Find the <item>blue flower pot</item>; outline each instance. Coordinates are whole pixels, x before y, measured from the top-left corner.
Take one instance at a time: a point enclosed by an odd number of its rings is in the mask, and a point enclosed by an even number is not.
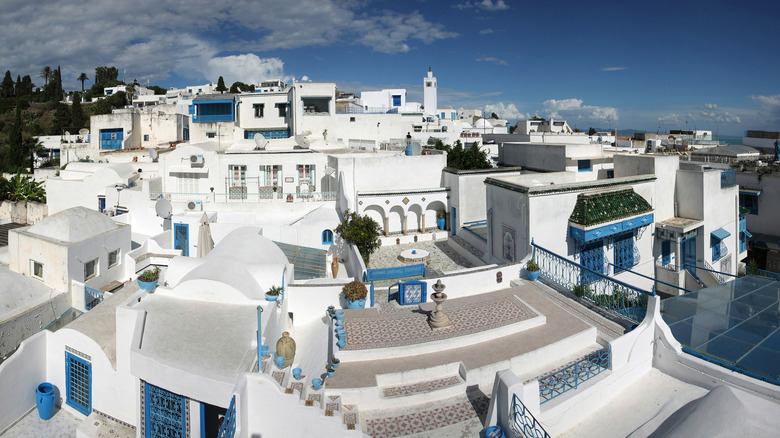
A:
[[[297,380],[299,380],[301,377],[302,373],[302,369],[300,368],[294,368],[292,372],[293,377]]]
[[[336,312],[335,312],[337,320],[342,321],[343,321],[344,315],[344,311],[342,310],[336,310]]]
[[[339,363],[335,363],[331,362],[331,365],[334,370],[338,367]]]
[[[365,307],[366,298],[363,299],[359,300],[354,300],[346,299],[348,309],[361,309]]]
[[[148,282],[142,281],[139,279],[137,279],[137,283],[139,284],[140,289],[147,291],[152,291],[157,287],[158,281],[159,280],[156,280],[152,282]]]
[[[492,426],[488,427],[485,431],[485,437],[488,438],[502,438],[505,436],[501,427],[496,425],[497,426]]]
[[[332,378],[334,375],[335,371],[328,371],[327,374],[329,378]]]
[[[266,301],[277,301],[279,295],[270,295],[267,293],[266,292],[265,297]]]
[[[536,270],[538,271],[527,271],[529,280],[533,281],[537,280],[540,274],[540,270]]]
[[[318,390],[319,390],[322,384],[322,380],[319,378],[315,378],[313,379],[312,380],[312,385],[313,389]]]
[[[54,415],[54,411],[56,395],[52,383],[44,382],[37,386],[36,391],[36,404],[40,418],[44,420],[49,420]]]
[[[445,218],[438,218],[437,221],[438,228],[441,230],[445,230],[446,220]]]
[[[285,358],[281,356],[277,356],[277,357],[275,360],[277,364],[277,365],[280,369],[284,368],[284,363],[286,359]]]
[[[346,342],[345,338],[341,338],[337,343],[338,347],[341,348],[345,348]]]

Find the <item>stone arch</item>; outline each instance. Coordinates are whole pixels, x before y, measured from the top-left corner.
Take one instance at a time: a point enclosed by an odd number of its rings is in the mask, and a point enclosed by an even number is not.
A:
[[[384,230],[385,224],[385,220],[386,214],[384,208],[379,205],[367,205],[363,210],[362,215],[367,216],[371,218],[377,222],[382,230]],[[385,229],[385,235],[387,232]]]
[[[438,200],[434,200],[427,204],[424,211],[425,221],[425,225],[427,229],[437,228],[437,224],[436,220],[438,211],[444,211],[446,215],[448,213],[446,204],[442,201]]]
[[[407,215],[407,228],[408,232],[419,232],[423,231],[423,222],[422,220],[424,211],[421,205],[417,204],[414,204],[409,207]]]
[[[405,214],[406,213],[403,207],[399,205],[396,205],[391,207],[387,217],[388,219],[388,232],[392,233],[397,232],[403,231],[403,225]]]

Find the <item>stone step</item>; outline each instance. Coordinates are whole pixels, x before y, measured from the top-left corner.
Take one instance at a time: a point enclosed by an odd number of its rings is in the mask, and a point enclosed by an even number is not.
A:
[[[481,430],[481,423],[486,416],[489,404],[489,398],[480,392],[480,396],[470,397],[465,394],[441,402],[431,403],[424,405],[409,406],[402,410],[397,410],[393,412],[383,411],[363,411],[363,433],[373,437],[398,437],[429,432],[460,423],[467,422],[474,422],[477,428]]]
[[[465,382],[457,375],[452,375],[442,378],[409,384],[405,384],[393,386],[388,386],[380,388],[380,397],[389,398],[401,397],[409,395],[413,395],[421,393],[429,393],[441,389],[459,385]]]

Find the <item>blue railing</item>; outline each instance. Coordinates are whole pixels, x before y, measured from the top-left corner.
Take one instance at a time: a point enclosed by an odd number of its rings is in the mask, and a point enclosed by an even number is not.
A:
[[[473,226],[483,226],[487,225],[487,221],[485,220],[477,220],[479,221],[474,221],[464,222],[464,227]]]
[[[85,307],[87,311],[91,310],[101,302],[103,301],[104,297],[104,292],[87,286],[85,286]]]
[[[608,277],[601,273],[588,268],[545,249],[532,241],[533,251],[533,258],[539,266],[542,278],[606,310],[623,317],[635,323],[639,323],[645,316],[648,297],[654,295],[653,293]]]
[[[780,281],[780,273],[776,273],[774,272],[765,270],[757,269],[757,273],[756,275],[768,277],[778,281]]]
[[[364,276],[364,281],[373,281],[384,280],[417,276],[424,276],[425,270],[425,264],[417,264],[413,265],[378,269],[371,269],[367,270]]]
[[[511,410],[511,416],[512,422],[509,426],[515,434],[519,434],[528,438],[550,438],[550,436],[523,403],[516,394],[513,394],[513,398]]]
[[[539,379],[540,405],[568,391],[577,389],[580,383],[584,382],[594,377],[602,372],[611,368],[611,347],[608,345],[602,349],[587,355],[579,359],[569,366],[553,372]]]
[[[235,433],[236,427],[236,417],[235,398],[235,394],[231,400],[230,405],[219,428],[218,435],[219,438],[233,438]]]
[[[729,169],[721,171],[721,188],[725,188],[734,186],[737,184],[736,179],[736,169]]]

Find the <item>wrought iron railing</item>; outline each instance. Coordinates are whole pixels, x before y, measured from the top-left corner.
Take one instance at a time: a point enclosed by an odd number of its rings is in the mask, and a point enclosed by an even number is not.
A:
[[[718,271],[714,270],[714,269],[706,260],[702,260],[702,261],[705,266],[706,270],[708,270],[716,280],[719,284],[726,282],[722,274]]]
[[[516,394],[513,394],[513,398],[511,410],[511,417],[512,421],[510,427],[515,434],[519,434],[524,437],[531,438],[550,438],[550,436],[523,403]]]
[[[645,316],[648,297],[653,295],[653,293],[612,278],[556,254],[532,242],[534,259],[540,268],[541,278],[554,284],[597,306],[610,312],[621,316],[635,323],[639,323]]]
[[[589,354],[579,359],[572,364],[561,369],[555,371],[539,379],[539,383],[540,403],[542,404],[568,391],[577,389],[580,383],[584,382],[611,368],[611,349],[608,344],[605,348]]]
[[[92,309],[104,300],[104,292],[84,285],[85,293],[85,309],[88,311]]]
[[[673,263],[671,263],[671,261],[664,263],[662,257],[660,257],[656,259],[655,264],[658,267],[671,271],[675,272],[679,272],[680,268],[681,267]]]
[[[768,277],[778,281],[780,281],[780,273],[778,273],[770,271],[758,269],[756,271],[756,275]]]
[[[218,436],[220,438],[233,438],[235,433],[236,427],[236,417],[235,398],[235,394],[231,400],[230,405],[224,416],[223,420],[219,427]]]

